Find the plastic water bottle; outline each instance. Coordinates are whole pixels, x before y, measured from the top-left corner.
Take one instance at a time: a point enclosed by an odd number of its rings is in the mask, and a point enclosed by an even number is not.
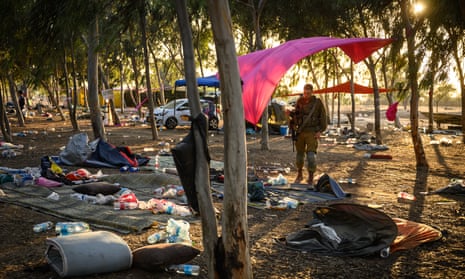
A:
[[[74,193],[70,195],[73,198],[78,200],[85,201],[89,203],[95,204],[97,198],[94,196],[87,195],[85,194],[78,193]]]
[[[157,232],[151,235],[147,238],[147,240],[149,244],[154,244],[163,241],[167,239],[167,233],[162,231],[161,232]]]
[[[160,166],[159,161],[159,155],[156,155],[155,158],[155,169],[158,170]]]
[[[58,222],[55,227],[55,231],[58,235],[63,236],[80,233],[86,232],[90,232],[90,228],[88,224],[84,222]]]
[[[54,224],[50,221],[48,221],[46,222],[34,225],[33,230],[33,231],[37,233],[42,232],[44,232],[52,228]]]
[[[188,275],[193,276],[198,276],[200,273],[200,267],[197,265],[184,264],[181,264],[177,265],[171,265],[168,267],[168,271],[172,271],[177,273],[180,274]]]

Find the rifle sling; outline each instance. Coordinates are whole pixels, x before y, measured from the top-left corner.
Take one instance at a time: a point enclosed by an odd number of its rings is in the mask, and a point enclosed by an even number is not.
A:
[[[305,118],[301,125],[298,128],[296,132],[298,134],[300,133],[302,129],[309,121],[316,108],[317,104],[316,105],[317,99],[315,99],[312,108],[309,113]]]

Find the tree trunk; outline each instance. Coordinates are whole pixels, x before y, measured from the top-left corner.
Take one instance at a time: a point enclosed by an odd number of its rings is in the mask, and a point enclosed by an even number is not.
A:
[[[462,142],[465,142],[465,76],[464,71],[462,65],[463,57],[464,56],[460,55],[459,51],[456,47],[453,52],[453,55],[456,62],[458,75],[459,79],[461,96],[461,120]]]
[[[88,101],[90,112],[90,116],[94,137],[94,139],[100,138],[106,142],[106,138],[99,101],[98,94],[98,55],[97,51],[98,41],[98,20],[96,16],[89,27],[88,52],[88,89],[89,87],[88,96]]]
[[[75,110],[77,104],[73,104],[72,101],[70,93],[70,87],[69,80],[68,75],[69,77],[68,70],[66,60],[66,50],[63,43],[63,73],[65,81],[66,98],[66,102],[70,117],[73,113],[72,111]]]
[[[151,87],[150,74],[149,55],[147,43],[146,28],[146,17],[145,4],[145,0],[141,0],[139,8],[140,10],[139,12],[140,26],[142,33],[142,40],[144,55],[144,61],[146,77],[146,83],[148,103],[148,114],[151,118],[150,125],[151,123],[152,139],[154,140],[158,139],[158,133],[157,129],[156,122],[153,115],[154,110],[153,93]]]
[[[156,76],[159,84],[160,90],[160,92],[157,98],[154,99],[159,100],[153,105],[157,106],[161,105],[165,105],[165,88],[164,84],[165,84],[163,79],[161,76],[160,71],[158,67],[158,60],[150,44],[148,44],[150,52],[152,55],[152,60],[153,58],[156,74]]]
[[[379,87],[376,75],[375,68],[375,63],[374,63],[372,58],[370,57],[369,56],[367,66],[369,70],[373,83],[373,90],[374,108],[375,120],[374,126],[375,132],[376,144],[380,145],[383,143],[380,124],[380,102]]]
[[[222,236],[217,255],[217,259],[222,256],[224,265],[216,269],[223,278],[252,278],[253,274],[250,259],[250,254],[247,215],[247,157],[245,135],[245,126],[241,84],[233,34],[228,0],[208,0],[208,7],[211,20],[217,54],[224,113],[224,126],[225,132],[224,141],[225,157],[225,174],[222,231]]]
[[[401,1],[402,17],[405,25],[406,31],[408,61],[408,72],[411,91],[410,112],[411,136],[416,158],[416,163],[417,167],[428,167],[428,165],[422,142],[421,136],[418,130],[418,114],[419,96],[417,75],[418,73],[418,67],[414,52],[415,50],[415,37],[416,31],[412,27],[409,21],[408,11],[409,11],[407,0]]]
[[[113,98],[111,98],[107,101],[109,101],[110,111],[114,123],[112,124],[116,125],[120,125],[121,123],[120,121],[115,107]],[[105,89],[111,89],[110,84],[109,86],[108,80],[104,72],[101,64],[99,62],[98,65],[99,73],[102,79]]]
[[[73,42],[72,40],[70,44],[71,46],[71,59],[72,73],[73,87],[73,91],[72,98],[74,105],[73,109],[71,110],[70,119],[73,129],[74,132],[80,131],[79,125],[77,119],[77,108],[79,104],[79,97],[78,99],[79,94],[77,88],[77,79],[76,75],[75,58],[75,54]]]
[[[9,87],[11,97],[15,105],[17,118],[18,120],[18,124],[20,127],[24,127],[25,126],[25,122],[24,117],[20,108],[18,101],[17,95],[16,88],[15,84],[14,79],[11,73],[8,73],[8,77],[7,75]]]
[[[0,91],[0,127],[2,134],[3,137],[6,142],[12,142],[13,140],[11,132],[11,129],[7,114],[3,100],[4,93],[2,95]]]
[[[209,278],[217,277],[216,269],[217,261],[214,256],[218,242],[218,236],[216,218],[211,195],[209,175],[209,162],[205,154],[208,154],[207,146],[205,138],[202,138],[201,133],[198,129],[193,129],[194,136],[196,160],[195,161],[195,184],[199,206],[200,215],[202,220],[202,236],[207,265],[209,272]],[[190,110],[194,119],[202,113],[200,103],[200,99],[197,88],[197,83],[195,74],[194,53],[191,29],[188,17],[186,5],[186,0],[175,0],[181,34],[184,57],[185,74],[187,91]],[[205,128],[207,127],[205,122]],[[203,131],[207,134],[207,131]]]

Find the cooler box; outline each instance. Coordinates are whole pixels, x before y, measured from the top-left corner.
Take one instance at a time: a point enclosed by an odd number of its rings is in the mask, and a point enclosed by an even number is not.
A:
[[[280,126],[280,134],[284,136],[287,136],[288,134],[288,127],[287,125],[284,125]]]

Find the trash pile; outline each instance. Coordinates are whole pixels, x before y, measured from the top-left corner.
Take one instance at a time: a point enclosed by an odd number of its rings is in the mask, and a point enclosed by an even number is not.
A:
[[[43,187],[53,190],[47,199],[58,201],[61,197],[57,191],[53,191],[55,187],[72,186],[73,193],[69,195],[73,199],[95,205],[112,205],[114,210],[150,210],[155,214],[167,214],[180,216],[184,217],[193,215],[191,208],[188,205],[188,200],[182,185],[178,185],[170,184],[158,187],[153,190],[153,198],[144,201],[139,199],[133,191],[116,183],[112,183],[100,180],[105,176],[100,170],[95,175],[83,168],[73,171],[68,171],[59,166],[52,158],[48,157],[42,158],[41,167],[16,169],[0,167],[0,184],[11,182],[17,187],[34,186]]]

